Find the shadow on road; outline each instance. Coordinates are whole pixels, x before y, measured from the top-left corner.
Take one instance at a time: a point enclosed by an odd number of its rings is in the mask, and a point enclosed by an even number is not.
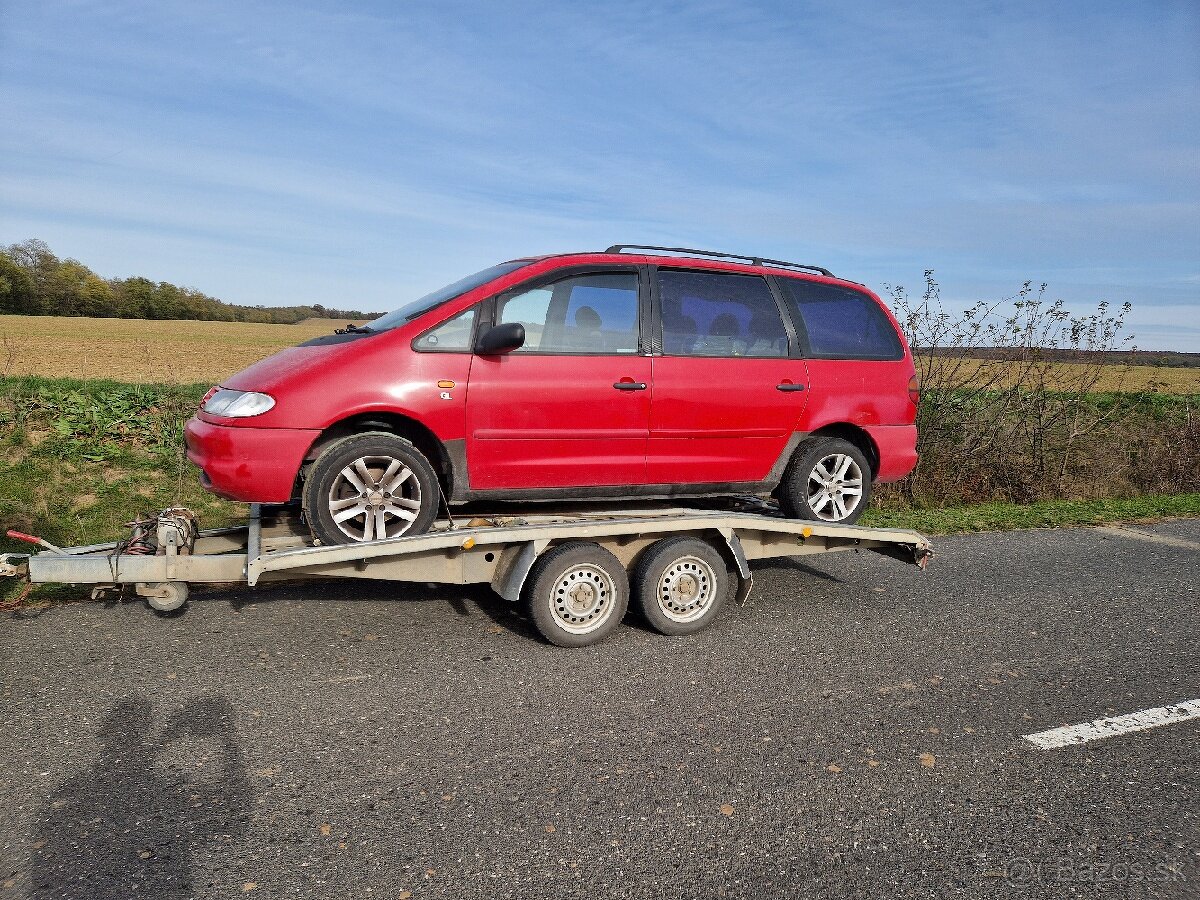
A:
[[[415,582],[397,582],[342,579],[272,585],[252,589],[223,587],[211,590],[199,589],[193,594],[190,602],[225,601],[238,613],[249,605],[286,601],[319,603],[333,591],[339,601],[420,603],[445,603],[459,616],[466,618],[482,615],[498,626],[518,636],[537,638],[537,632],[525,617],[521,607],[500,597],[486,584],[459,585]]]
[[[141,897],[169,900],[194,896],[192,864],[198,855],[225,852],[225,846],[245,830],[253,800],[240,749],[233,732],[234,712],[225,698],[198,698],[187,703],[158,728],[153,705],[143,696],[134,696],[115,705],[105,718],[98,736],[102,749],[93,766],[62,785],[42,808],[33,845],[29,897],[74,900],[114,900]]]
[[[499,596],[487,585],[452,586],[432,585],[427,589],[430,601],[444,597],[458,615],[468,617],[475,615],[477,610],[498,626],[515,634],[527,637],[537,637],[537,632],[521,613],[521,607]]]
[[[835,583],[843,583],[843,579],[816,568],[805,564],[794,558],[784,557],[778,557],[764,560],[757,560],[751,563],[752,570],[755,574],[776,569],[790,569],[800,571],[819,579]]]

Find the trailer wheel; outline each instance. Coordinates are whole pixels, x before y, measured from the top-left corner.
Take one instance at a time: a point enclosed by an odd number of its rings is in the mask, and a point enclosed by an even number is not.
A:
[[[525,590],[525,599],[536,627],[545,639],[560,647],[576,648],[590,645],[606,639],[620,624],[628,608],[629,584],[626,570],[612,553],[596,544],[588,542],[569,542],[550,549],[536,561],[530,571]]]
[[[321,453],[309,472],[303,489],[303,505],[306,519],[315,538],[325,545],[348,544],[426,533],[432,525],[440,504],[440,493],[436,476],[428,461],[411,442],[387,432],[366,432],[345,438],[332,444]]]
[[[643,552],[635,568],[632,581],[638,608],[645,619],[657,632],[672,636],[693,634],[709,626],[722,609],[730,588],[730,575],[725,561],[717,550],[705,541],[689,537],[675,537],[659,541]]]
[[[779,498],[782,509],[789,517],[843,524],[853,524],[867,508],[871,490],[871,467],[861,450],[850,442],[839,438],[817,437],[802,443],[797,449],[780,485]]]
[[[163,582],[159,583],[136,583],[135,592],[146,599],[149,606],[158,613],[163,614],[174,613],[182,609],[187,602],[189,594],[189,587],[187,583],[181,582]]]

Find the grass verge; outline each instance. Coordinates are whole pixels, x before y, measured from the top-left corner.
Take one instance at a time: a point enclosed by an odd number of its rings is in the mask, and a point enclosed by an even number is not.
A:
[[[1200,517],[1200,493],[1152,495],[1113,499],[1040,501],[1027,504],[989,503],[937,508],[921,508],[901,507],[874,509],[865,514],[860,524],[872,527],[908,528],[928,535],[1087,525],[1133,521],[1147,521],[1179,517]]]

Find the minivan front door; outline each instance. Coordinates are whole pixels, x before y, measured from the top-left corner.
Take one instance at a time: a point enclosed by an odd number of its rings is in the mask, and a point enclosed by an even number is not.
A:
[[[471,490],[514,492],[550,488],[607,487],[645,483],[651,397],[651,360],[639,353],[639,277],[635,269],[618,269],[574,274],[530,288],[520,288],[496,298],[495,323],[522,322],[526,335],[525,345],[509,353],[474,358],[467,391],[467,456]]]

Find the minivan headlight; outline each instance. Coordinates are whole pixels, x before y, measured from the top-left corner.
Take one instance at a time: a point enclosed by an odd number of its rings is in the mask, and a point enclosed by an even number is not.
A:
[[[276,400],[266,393],[219,389],[202,403],[202,410],[212,415],[229,418],[251,417],[263,414],[273,408]]]

